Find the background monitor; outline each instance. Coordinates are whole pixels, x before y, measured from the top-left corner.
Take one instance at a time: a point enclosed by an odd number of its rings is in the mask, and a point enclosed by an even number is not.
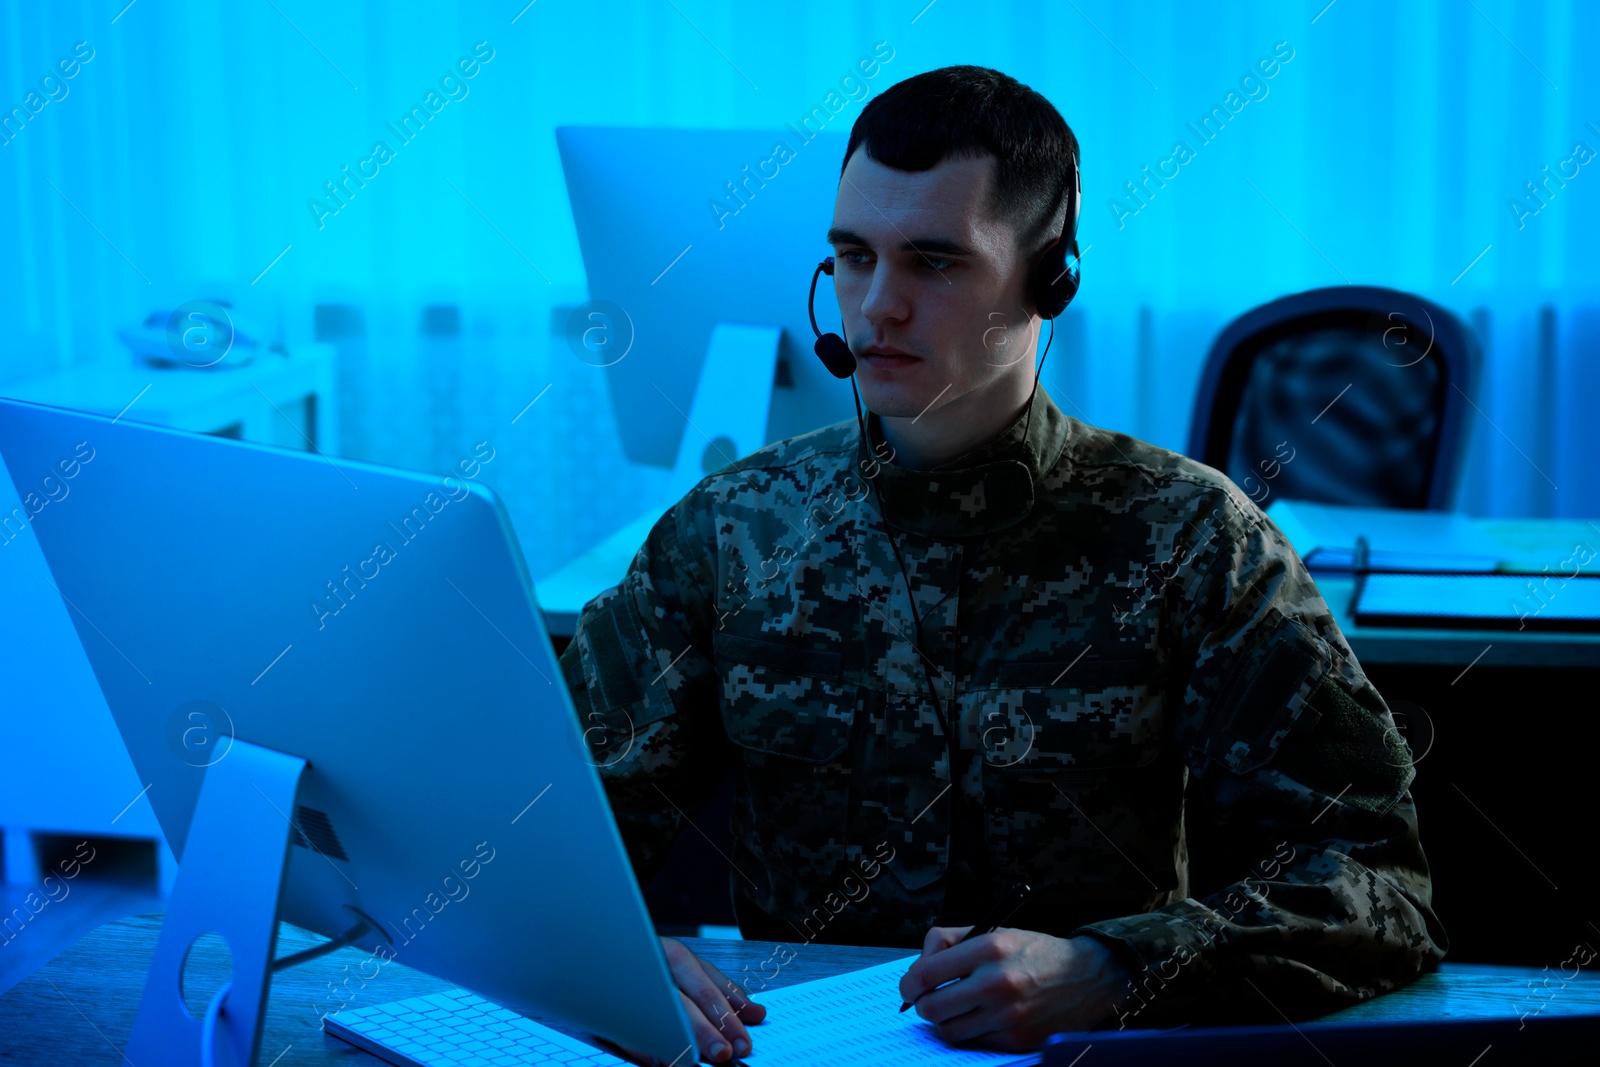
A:
[[[683,434],[693,432],[673,404],[686,411],[694,394],[713,327],[723,321],[783,328],[765,444],[854,416],[849,383],[833,378],[815,357],[805,302],[816,263],[833,251],[824,238],[832,217],[847,134],[786,125],[770,130],[693,130],[558,126],[556,134],[591,298],[620,306],[631,324],[632,351],[606,370],[606,380],[626,454],[633,462],[672,466]],[[824,331],[839,329],[837,303],[829,279],[818,283],[817,320]]]

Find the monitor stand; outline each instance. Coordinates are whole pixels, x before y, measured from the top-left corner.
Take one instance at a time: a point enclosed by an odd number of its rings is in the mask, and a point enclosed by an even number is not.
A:
[[[127,1051],[127,1058],[138,1065],[195,1065],[212,1062],[218,1067],[252,1067],[259,1049],[275,949],[279,902],[288,865],[292,814],[306,760],[234,738],[225,756],[207,769]],[[202,1021],[185,1006],[181,983],[186,954],[198,937],[213,931],[225,938],[232,956],[231,986],[215,1022],[214,1058],[202,1061]]]

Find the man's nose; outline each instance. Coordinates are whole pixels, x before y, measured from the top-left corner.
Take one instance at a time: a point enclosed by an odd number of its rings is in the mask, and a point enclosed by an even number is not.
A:
[[[904,279],[896,272],[880,263],[873,272],[869,286],[861,307],[863,317],[875,324],[887,321],[902,321],[909,315],[909,304],[904,288]]]

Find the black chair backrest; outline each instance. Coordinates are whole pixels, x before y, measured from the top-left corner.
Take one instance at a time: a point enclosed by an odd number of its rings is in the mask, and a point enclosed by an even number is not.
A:
[[[1380,287],[1340,286],[1285,296],[1242,315],[1223,330],[1211,348],[1196,397],[1187,454],[1222,471],[1263,507],[1271,496],[1376,507],[1446,510],[1451,506],[1460,473],[1468,409],[1480,356],[1476,336],[1449,311],[1414,295]]]

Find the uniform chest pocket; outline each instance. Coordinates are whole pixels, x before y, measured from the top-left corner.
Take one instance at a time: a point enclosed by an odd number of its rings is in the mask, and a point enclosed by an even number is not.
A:
[[[718,632],[714,637],[714,653],[721,682],[721,714],[727,736],[739,752],[732,827],[736,844],[736,863],[748,858],[747,877],[761,878],[756,871],[765,871],[770,893],[835,877],[841,843],[851,839],[850,828],[859,803],[852,789],[853,771],[847,752],[862,690],[844,682],[840,652]]]
[[[1160,675],[1154,663],[1140,658],[1073,662],[1008,661],[998,666],[995,688],[974,692],[985,773],[1000,780],[1021,778],[1080,779],[1108,771],[1148,766],[1159,757],[1164,741],[1165,726]]]
[[[999,665],[994,688],[971,694],[978,703],[987,853],[999,879],[1045,880],[1077,899],[1114,899],[1136,909],[1145,895],[1164,892],[1178,885],[1175,859],[1183,783],[1182,768],[1167,740],[1168,727],[1163,698],[1165,679],[1154,660],[1083,660],[1079,662],[1009,662]]]
[[[848,746],[860,695],[858,686],[844,683],[840,652],[717,632],[712,643],[721,681],[721,713],[728,738],[748,757],[752,754],[776,756],[812,764],[825,764],[837,758]]]

